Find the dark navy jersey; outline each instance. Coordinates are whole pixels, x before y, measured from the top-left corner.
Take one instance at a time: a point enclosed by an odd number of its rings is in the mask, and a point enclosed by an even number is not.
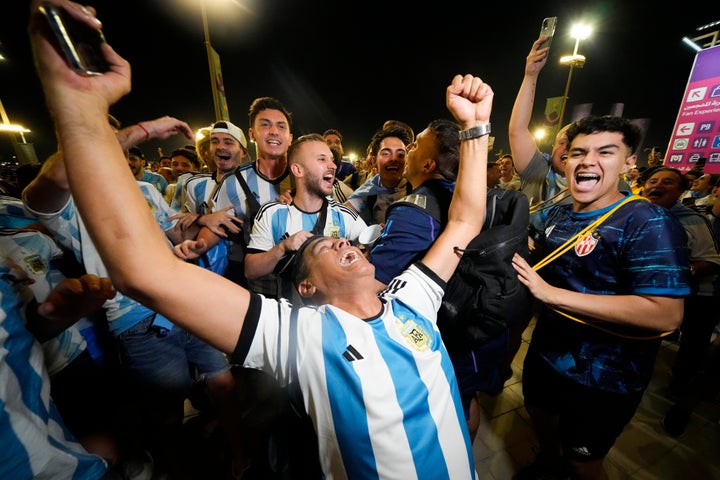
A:
[[[663,208],[645,201],[635,201],[622,206],[599,226],[579,241],[572,249],[539,270],[539,274],[552,286],[583,293],[603,295],[631,295],[684,296],[690,293],[688,260],[686,251],[687,239],[682,225]],[[643,390],[649,381],[660,340],[642,340],[628,337],[652,337],[658,335],[656,331],[621,326],[608,322],[585,319],[615,333],[610,333],[579,323],[546,308],[541,314],[532,338],[532,346],[560,373],[588,386],[621,393]],[[599,217],[614,207],[617,203],[604,209],[591,212],[573,212],[571,204],[553,207],[549,212],[545,229],[544,243],[539,246],[542,257],[553,251]]]

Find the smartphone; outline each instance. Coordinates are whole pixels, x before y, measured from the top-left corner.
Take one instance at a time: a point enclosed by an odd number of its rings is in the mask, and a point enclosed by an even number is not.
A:
[[[539,37],[549,37],[548,39],[541,43],[538,49],[550,47],[554,34],[557,22],[557,17],[545,17],[542,22]]]
[[[42,3],[39,8],[54,33],[60,47],[70,67],[77,72],[83,75],[99,75],[108,71],[109,67],[101,51],[101,46],[105,41],[102,31],[94,29],[75,19],[60,8],[48,3]]]

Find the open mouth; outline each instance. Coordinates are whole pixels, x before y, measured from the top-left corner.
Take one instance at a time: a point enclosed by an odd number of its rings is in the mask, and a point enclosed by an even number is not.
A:
[[[575,181],[578,186],[585,188],[591,188],[596,185],[600,181],[600,177],[598,174],[590,173],[578,173],[575,177]]]
[[[341,258],[340,263],[341,266],[347,266],[352,264],[360,260],[360,256],[358,252],[352,249],[348,249]]]
[[[222,161],[226,161],[231,160],[232,156],[232,155],[226,152],[216,152],[215,155],[218,160]]]

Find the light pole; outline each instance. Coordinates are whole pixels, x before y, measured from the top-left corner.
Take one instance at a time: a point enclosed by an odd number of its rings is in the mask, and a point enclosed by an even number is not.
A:
[[[33,163],[39,163],[32,144],[26,142],[24,134],[31,131],[20,125],[12,124],[1,100],[0,103],[0,133],[9,133],[13,148],[20,164]],[[21,142],[17,142],[16,134],[20,134]],[[0,62],[6,58],[0,54]]]
[[[204,34],[205,44],[210,76],[215,116],[216,121],[222,119],[221,108],[218,99],[218,94],[213,63],[213,50],[210,42],[209,29],[207,15],[207,9],[206,0],[201,0],[201,10]]]
[[[560,63],[564,65],[569,65],[569,70],[564,93],[556,131],[559,131],[563,126],[563,120],[565,111],[567,104],[569,92],[574,67],[581,68],[585,65],[585,56],[578,54],[579,42],[589,36],[591,32],[591,28],[589,26],[581,24],[576,24],[571,29],[570,35],[575,38],[575,42],[573,54],[568,56],[564,56],[560,58]]]

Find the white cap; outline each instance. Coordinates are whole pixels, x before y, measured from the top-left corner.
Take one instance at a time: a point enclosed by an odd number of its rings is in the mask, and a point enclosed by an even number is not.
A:
[[[235,138],[246,150],[247,148],[247,141],[245,136],[243,132],[240,128],[228,121],[219,121],[213,124],[211,134],[216,133],[223,133],[228,134]]]

